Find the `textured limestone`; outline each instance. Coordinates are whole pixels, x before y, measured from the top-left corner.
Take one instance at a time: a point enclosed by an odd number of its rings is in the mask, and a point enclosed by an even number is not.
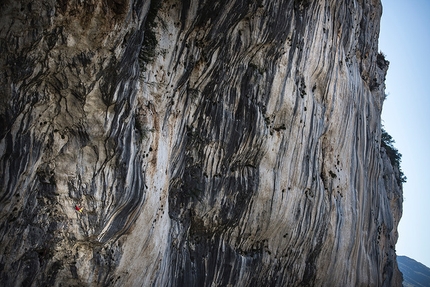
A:
[[[8,285],[179,286],[401,286],[401,277],[394,258],[398,222],[401,216],[402,192],[398,169],[393,167],[380,144],[384,80],[388,64],[378,52],[379,21],[382,10],[380,0],[340,1],[275,0],[271,1],[122,1],[52,1],[12,1],[1,4],[1,90],[0,169],[1,173],[0,280]],[[83,213],[75,212],[75,204],[83,207]]]

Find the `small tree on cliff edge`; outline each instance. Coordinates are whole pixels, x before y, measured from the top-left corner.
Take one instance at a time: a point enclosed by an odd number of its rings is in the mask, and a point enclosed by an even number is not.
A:
[[[385,150],[389,158],[392,165],[397,167],[399,169],[400,173],[400,182],[404,183],[405,182],[407,181],[407,178],[402,171],[400,166],[402,154],[395,148],[393,144],[395,143],[395,142],[391,135],[389,135],[382,127],[381,141],[381,145]]]

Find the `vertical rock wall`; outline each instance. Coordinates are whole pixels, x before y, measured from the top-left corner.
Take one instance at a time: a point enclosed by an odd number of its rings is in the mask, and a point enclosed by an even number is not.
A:
[[[11,1],[1,4],[1,90],[0,169],[1,173],[0,280],[9,285],[176,286],[401,286],[401,278],[394,256],[398,222],[401,216],[402,193],[398,169],[393,167],[380,144],[382,103],[384,98],[384,79],[388,64],[378,52],[379,19],[383,10],[379,0],[334,1],[281,0],[269,1],[130,1],[102,1]],[[82,212],[75,211],[75,205],[83,208]]]
[[[150,3],[121,1],[3,1],[1,10],[1,115],[2,119],[0,148],[1,152],[1,270],[0,281],[7,286],[35,286],[67,284],[111,285],[115,269],[121,259],[121,236],[130,229],[140,212],[145,199],[145,172],[134,134],[134,114],[139,71],[137,59],[144,35],[141,28]],[[84,208],[82,213],[76,212],[75,205]]]

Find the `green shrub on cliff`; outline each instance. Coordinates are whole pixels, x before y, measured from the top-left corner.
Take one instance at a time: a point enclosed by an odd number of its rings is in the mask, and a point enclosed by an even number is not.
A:
[[[402,171],[400,166],[402,154],[395,148],[393,144],[395,143],[395,142],[391,135],[389,135],[382,127],[381,142],[381,147],[385,148],[386,153],[388,156],[392,165],[399,168],[400,174],[400,182],[406,182],[407,178]]]

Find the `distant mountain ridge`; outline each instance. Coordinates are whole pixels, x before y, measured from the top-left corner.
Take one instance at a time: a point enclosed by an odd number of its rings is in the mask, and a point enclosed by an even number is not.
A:
[[[430,268],[419,262],[406,256],[397,256],[398,267],[403,274],[403,286],[408,287],[419,287],[421,286],[430,287]]]

